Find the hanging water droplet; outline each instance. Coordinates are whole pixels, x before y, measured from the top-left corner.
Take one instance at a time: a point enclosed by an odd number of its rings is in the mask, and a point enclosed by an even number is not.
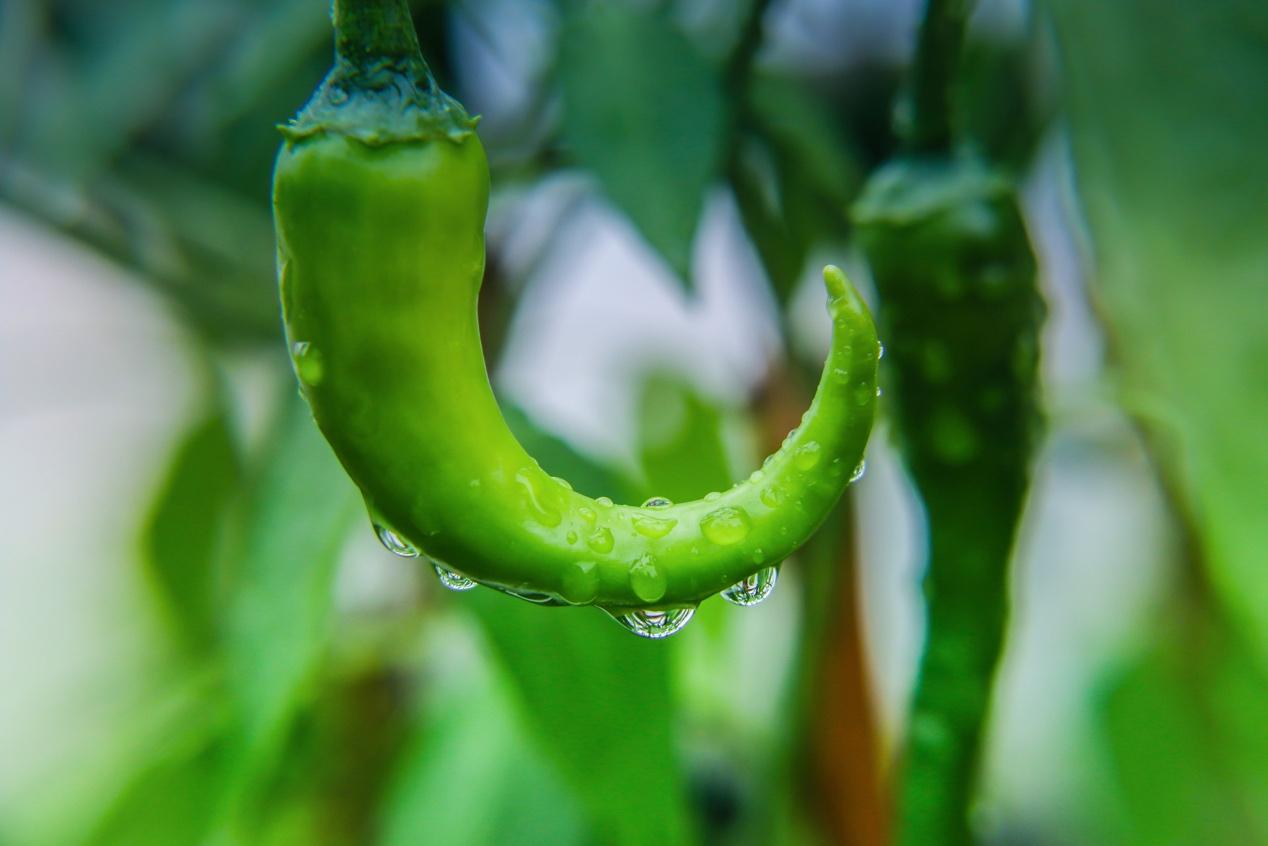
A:
[[[751,575],[722,591],[721,596],[727,601],[733,604],[747,607],[757,605],[772,594],[778,578],[778,571],[774,566],[764,568]]]
[[[296,372],[301,381],[306,385],[314,387],[320,384],[324,376],[324,360],[319,350],[309,342],[302,341],[292,344],[292,353]]]
[[[373,526],[380,543],[389,551],[396,555],[407,558],[415,558],[420,556],[418,549],[387,527],[376,522]]]
[[[672,501],[664,497],[655,496],[648,499],[643,503],[642,507],[647,508],[665,508],[673,505]]]
[[[613,548],[614,544],[614,536],[610,529],[604,527],[600,527],[590,534],[586,540],[587,545],[594,551],[602,554],[610,552]]]
[[[437,562],[433,562],[433,567],[442,586],[452,591],[460,592],[472,589],[478,586],[476,582],[456,572]]]
[[[623,613],[615,611],[608,611],[609,615],[621,625],[638,636],[651,639],[661,639],[673,635],[686,626],[696,612],[694,607],[661,610],[637,610]]]
[[[849,481],[851,483],[857,482],[865,476],[866,468],[866,461],[861,459],[852,472]]]
[[[658,539],[663,537],[671,531],[678,523],[676,519],[645,516],[635,516],[631,521],[636,531],[646,537],[653,539]]]
[[[599,575],[597,563],[590,561],[577,561],[572,563],[566,568],[562,578],[561,587],[561,595],[568,602],[575,605],[590,603],[596,598],[599,586]]]
[[[659,600],[665,595],[667,588],[667,577],[663,569],[657,566],[651,555],[643,554],[630,567],[630,583],[632,591],[642,600],[648,602],[655,602]]]
[[[729,546],[740,542],[747,536],[751,528],[751,520],[742,508],[726,506],[711,512],[702,519],[700,525],[702,532],[707,539],[718,545]]]
[[[877,346],[877,359],[883,359],[885,354],[885,348],[884,344],[878,341]]]
[[[821,453],[821,447],[816,441],[809,441],[798,448],[794,456],[794,462],[797,468],[803,471],[808,471],[814,468],[819,462]]]

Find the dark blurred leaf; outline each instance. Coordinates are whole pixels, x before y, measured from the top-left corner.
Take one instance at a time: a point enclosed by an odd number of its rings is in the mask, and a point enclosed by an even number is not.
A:
[[[1111,331],[1128,398],[1155,437],[1162,460],[1192,518],[1214,591],[1268,664],[1268,520],[1264,519],[1268,473],[1268,389],[1268,214],[1264,196],[1268,178],[1268,6],[1257,0],[1222,0],[1199,4],[1075,0],[1046,3],[1059,39],[1079,189],[1091,231],[1096,267],[1094,296]]]
[[[707,190],[721,165],[727,114],[718,75],[686,37],[667,20],[623,4],[603,4],[573,13],[562,34],[558,71],[564,99],[564,134],[580,163],[594,171],[609,197],[628,214],[636,227],[682,279],[689,283],[692,241]]]
[[[671,643],[639,640],[595,609],[542,608],[490,591],[474,591],[467,605],[474,611],[523,708],[524,721],[580,801],[604,844],[678,844],[692,842],[683,797],[683,782],[672,733],[676,714],[670,683]],[[600,490],[620,490],[620,479],[571,450],[566,444],[533,427],[524,415],[508,414],[516,423],[516,434],[546,470],[574,481],[588,476]]]
[[[188,80],[230,34],[239,14],[235,3],[206,3],[199,0],[155,0],[132,4],[129,13],[92,32],[93,42],[76,51],[72,72],[73,86],[66,97],[44,100],[32,109],[22,139],[25,156],[65,178],[78,179],[91,177],[137,133],[152,122],[157,121]]]
[[[240,481],[239,457],[222,408],[194,425],[178,448],[143,535],[147,566],[168,609],[172,624],[190,643],[202,647],[209,645],[214,635],[221,591],[219,563],[223,560],[221,542],[230,503]]]
[[[270,767],[296,709],[309,695],[327,643],[335,565],[354,518],[361,512],[361,498],[319,433],[304,402],[291,400],[271,441],[250,500],[225,633],[229,686],[241,717],[237,747],[239,776],[246,782]]]
[[[1110,832],[1110,842],[1148,846],[1197,846],[1201,844],[1268,843],[1268,727],[1261,715],[1268,679],[1249,648],[1208,621],[1204,626],[1173,612],[1165,631],[1159,630],[1151,648],[1113,683],[1098,710],[1099,728],[1109,756],[1121,830]]]
[[[730,177],[743,221],[761,259],[778,301],[785,305],[800,281],[808,253],[817,242],[842,240],[847,230],[846,208],[862,185],[862,163],[824,104],[805,91],[804,86],[787,78],[757,77],[750,93],[750,106],[757,133],[739,146],[730,164]]]

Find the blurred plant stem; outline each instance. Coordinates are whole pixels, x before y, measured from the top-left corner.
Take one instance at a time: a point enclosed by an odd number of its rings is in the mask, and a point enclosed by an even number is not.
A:
[[[898,120],[898,133],[910,150],[916,153],[939,153],[949,151],[953,138],[952,113],[954,81],[959,68],[967,22],[973,3],[969,0],[928,0],[919,33],[916,52],[910,73],[907,91]]]

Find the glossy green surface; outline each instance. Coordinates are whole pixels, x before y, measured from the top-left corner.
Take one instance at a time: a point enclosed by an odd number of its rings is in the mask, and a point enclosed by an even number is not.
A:
[[[488,195],[487,166],[479,138],[399,142],[373,147],[337,133],[287,141],[277,161],[274,198],[285,323],[298,375],[317,422],[379,521],[427,555],[474,580],[517,593],[542,594],[569,603],[624,607],[661,607],[694,603],[788,556],[820,524],[851,479],[869,434],[875,405],[877,340],[867,308],[838,269],[825,269],[834,337],[817,394],[800,427],[751,479],[701,500],[658,508],[617,505],[583,496],[544,472],[508,431],[491,390],[480,345],[476,306],[484,265],[483,227]]]

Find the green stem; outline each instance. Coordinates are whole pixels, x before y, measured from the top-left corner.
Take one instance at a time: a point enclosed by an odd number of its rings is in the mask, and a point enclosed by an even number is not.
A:
[[[335,31],[335,48],[337,58],[359,68],[384,59],[402,59],[423,61],[407,0],[335,0],[332,18]]]
[[[909,151],[920,153],[948,151],[953,137],[952,124],[952,105],[953,83],[959,63],[968,19],[972,4],[971,0],[928,0],[918,39],[908,90],[909,119],[900,132]]]

